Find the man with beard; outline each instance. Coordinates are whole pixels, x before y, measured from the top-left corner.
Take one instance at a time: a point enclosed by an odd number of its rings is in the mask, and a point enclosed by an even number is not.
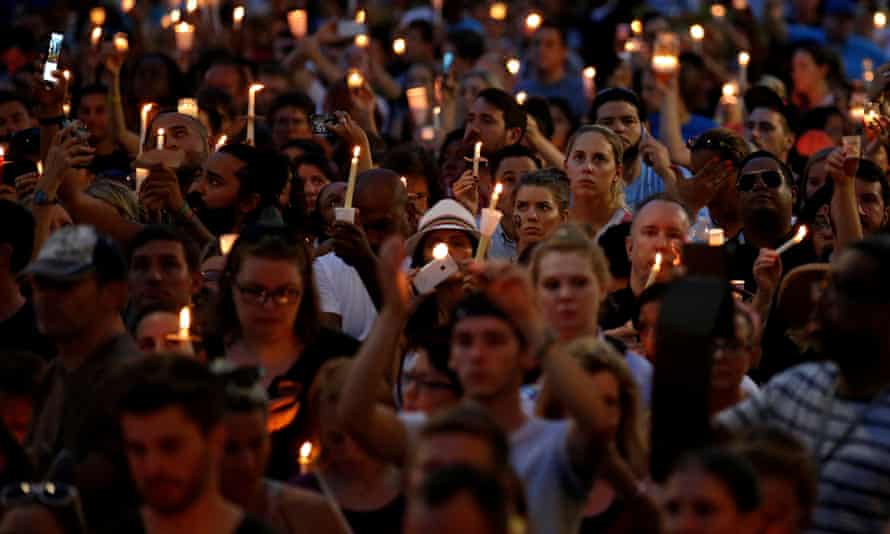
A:
[[[409,228],[407,213],[407,194],[398,174],[388,169],[375,168],[361,173],[358,178],[354,195],[354,205],[357,209],[355,223],[340,221],[334,222],[333,251],[316,259],[313,266],[319,296],[322,325],[341,331],[361,341],[368,335],[376,317],[380,296],[377,275],[377,253],[384,241],[392,235],[408,236]]]
[[[832,266],[828,284],[817,308],[818,332],[827,361],[803,364],[777,375],[760,391],[742,403],[718,415],[715,422],[729,431],[738,432],[754,426],[774,425],[793,434],[809,447],[818,465],[818,496],[810,527],[811,531],[862,533],[880,532],[890,517],[890,492],[886,483],[890,475],[890,442],[884,422],[890,418],[890,300],[890,282],[886,275],[890,267],[890,236],[874,235],[841,250]]]
[[[673,180],[676,176],[670,165],[670,155],[665,147],[649,134],[643,122],[644,113],[642,104],[636,94],[629,90],[621,88],[609,88],[598,93],[591,106],[589,116],[592,122],[606,127],[615,132],[623,141],[624,149],[622,165],[624,170],[624,193],[627,204],[632,208],[636,208],[652,195],[666,191],[665,179]]]
[[[864,159],[858,159],[855,177],[847,176],[844,167],[844,155],[842,149],[835,149],[827,158],[827,172],[833,178],[834,190],[831,203],[830,218],[836,231],[838,248],[862,237],[876,233],[886,227],[888,218],[888,206],[890,206],[890,186],[885,175],[874,162]]]
[[[744,139],[759,150],[768,152],[784,163],[788,163],[788,157],[796,138],[793,128],[794,119],[791,108],[772,90],[763,86],[755,86],[745,94],[745,109],[750,110],[744,122]]]
[[[227,534],[263,534],[272,532],[264,524],[246,515],[242,509],[224,499],[219,489],[219,465],[224,452],[225,430],[222,424],[224,401],[222,385],[205,366],[191,359],[177,356],[152,356],[134,362],[123,370],[118,378],[124,389],[117,402],[117,415],[131,476],[142,498],[142,509],[124,518],[111,532],[162,534],[188,531]]]

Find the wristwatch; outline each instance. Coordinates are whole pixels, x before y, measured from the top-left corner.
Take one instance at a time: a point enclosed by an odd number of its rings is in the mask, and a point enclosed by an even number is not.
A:
[[[43,206],[47,205],[58,204],[59,202],[58,198],[50,198],[46,192],[42,190],[36,190],[33,195],[33,204]]]

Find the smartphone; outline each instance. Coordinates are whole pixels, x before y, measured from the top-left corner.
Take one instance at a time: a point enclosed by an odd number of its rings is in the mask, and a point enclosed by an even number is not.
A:
[[[443,71],[446,75],[448,73],[453,63],[454,58],[454,54],[451,52],[446,52],[443,57],[443,61],[442,65]]]
[[[360,24],[352,20],[346,19],[348,20],[339,20],[337,26],[337,36],[338,40],[347,40],[352,39],[357,35],[367,32],[364,24]]]
[[[14,187],[16,178],[25,174],[37,172],[37,167],[35,163],[27,158],[22,160],[8,161],[3,165],[2,178],[2,182],[6,185]]]
[[[338,121],[335,115],[331,114],[313,114],[310,118],[311,125],[313,134],[328,137],[333,135],[329,128],[330,125],[336,125]]]
[[[58,64],[62,49],[62,43],[64,38],[63,34],[54,32],[51,35],[46,62],[44,63],[43,74],[43,80],[53,84],[58,84],[58,79],[52,73],[58,70]]]

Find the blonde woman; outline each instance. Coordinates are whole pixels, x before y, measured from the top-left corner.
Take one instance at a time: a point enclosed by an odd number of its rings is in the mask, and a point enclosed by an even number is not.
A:
[[[625,204],[622,179],[623,173],[622,159],[623,155],[623,145],[621,139],[608,128],[598,125],[587,125],[580,128],[568,141],[564,165],[571,184],[572,204],[569,220],[586,226],[597,239],[608,227],[631,220],[631,214]]]

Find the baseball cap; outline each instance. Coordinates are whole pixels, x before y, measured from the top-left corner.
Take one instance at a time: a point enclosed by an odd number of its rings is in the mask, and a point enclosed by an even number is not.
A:
[[[745,94],[744,99],[745,108],[749,114],[756,108],[766,108],[781,114],[787,122],[789,127],[792,131],[796,131],[798,124],[797,114],[792,106],[788,105],[776,92],[766,86],[758,85],[748,90]]]
[[[122,280],[126,278],[127,266],[119,247],[107,237],[98,233],[94,227],[85,225],[71,225],[60,229],[50,235],[41,248],[37,256],[22,272],[27,275],[36,275],[59,280],[78,280],[93,272],[105,280]]]
[[[413,257],[417,248],[428,233],[439,230],[460,230],[471,236],[474,240],[478,240],[479,235],[473,215],[460,203],[452,199],[442,199],[423,215],[418,224],[418,231],[406,241],[406,253],[408,257]]]

